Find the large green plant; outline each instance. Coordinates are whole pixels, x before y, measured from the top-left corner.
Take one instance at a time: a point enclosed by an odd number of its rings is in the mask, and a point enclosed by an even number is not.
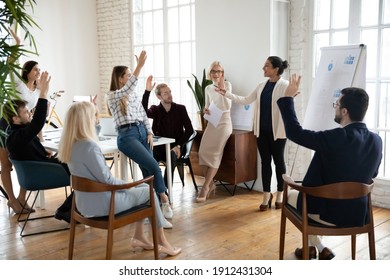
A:
[[[194,79],[194,84],[193,86],[189,80],[187,80],[188,87],[189,86],[190,87],[194,95],[200,113],[203,114],[203,111],[205,107],[205,89],[208,85],[212,84],[212,81],[207,79],[206,77],[205,68],[203,71],[203,75],[201,83],[199,81],[197,77],[193,74],[192,74],[195,80]]]
[[[32,18],[31,15],[27,13],[27,9],[32,12],[36,4],[36,0],[0,0],[0,112],[2,116],[3,107],[7,100],[18,97],[15,86],[14,79],[14,75],[20,77],[20,67],[17,62],[20,57],[27,54],[37,54],[37,48],[33,37],[29,31],[30,28],[35,27],[40,28]],[[14,28],[20,27],[24,32],[24,42],[27,42],[32,47],[33,51],[28,50],[23,47],[23,45],[13,45],[11,39],[13,38],[10,29],[11,27]]]

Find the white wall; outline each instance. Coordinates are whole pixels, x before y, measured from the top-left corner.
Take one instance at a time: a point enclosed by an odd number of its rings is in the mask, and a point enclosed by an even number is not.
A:
[[[241,1],[233,0],[196,0],[195,12],[196,32],[196,61],[197,75],[201,74],[204,68],[207,70],[211,62],[215,60],[219,60],[225,68],[225,76],[232,84],[234,93],[244,95],[248,95],[263,78],[263,74],[262,67],[266,59],[270,54],[270,0],[245,0]]]
[[[58,107],[58,111],[61,117],[64,117],[66,110],[71,103],[74,95],[94,95],[99,92],[98,51],[97,37],[96,0],[37,0],[34,9],[33,19],[37,22],[41,29],[35,29],[31,31],[36,41],[39,53],[38,57],[34,56],[22,58],[21,65],[24,61],[31,60],[37,60],[41,69],[49,71],[52,77],[50,92],[62,89],[65,89],[65,95],[59,99]]]

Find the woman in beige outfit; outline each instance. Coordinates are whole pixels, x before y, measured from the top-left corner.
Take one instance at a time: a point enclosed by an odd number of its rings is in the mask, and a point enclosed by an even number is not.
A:
[[[230,83],[224,79],[224,70],[219,61],[215,61],[210,66],[208,74],[208,78],[212,80],[213,84],[206,87],[205,98],[205,114],[213,114],[212,109],[210,111],[210,105],[213,104],[220,110],[223,112],[220,121],[216,127],[209,122],[203,134],[199,150],[199,163],[202,167],[205,181],[200,193],[196,200],[198,202],[204,202],[209,196],[211,192],[215,191],[214,177],[217,172],[220,165],[226,143],[232,132],[232,124],[230,114],[231,100],[223,97],[216,90],[217,87],[225,90],[231,92],[232,88]]]

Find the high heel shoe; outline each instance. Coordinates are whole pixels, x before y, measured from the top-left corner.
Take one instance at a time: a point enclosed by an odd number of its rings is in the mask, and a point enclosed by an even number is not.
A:
[[[264,205],[262,204],[261,203],[259,207],[260,211],[265,211],[269,209],[267,208],[271,208],[272,201],[273,197],[273,195],[271,192],[270,197],[268,203]]]
[[[211,193],[213,193],[213,196],[215,196],[216,190],[216,186],[213,182],[213,184],[209,190],[207,194],[207,198],[209,198]]]
[[[213,184],[207,192],[208,193],[204,196],[199,196],[196,198],[196,202],[201,203],[201,202],[205,202],[210,196],[210,195],[212,192],[215,197],[216,187],[216,186],[213,182]]]
[[[9,201],[8,200],[7,205],[10,213],[10,209],[12,209],[13,210],[15,214],[27,214],[29,212],[28,209],[23,208],[20,204],[19,202],[18,205],[19,206],[21,207],[17,209],[16,208],[14,204],[13,204]]]
[[[207,191],[208,192],[204,191],[204,187],[203,185],[201,192],[197,198],[196,197],[196,202],[199,203],[205,202],[209,194],[209,190]],[[204,192],[205,193],[207,193],[203,196],[200,195]]]
[[[153,250],[153,248],[154,248],[152,244],[149,244],[141,241],[135,238],[132,238],[131,241],[131,246],[134,251],[137,248],[141,248],[145,250]]]
[[[179,254],[179,252],[180,254],[182,250],[181,248],[173,247],[173,249],[169,249],[161,245],[159,245],[158,249],[159,253],[163,253],[168,255],[170,256],[174,256]]]

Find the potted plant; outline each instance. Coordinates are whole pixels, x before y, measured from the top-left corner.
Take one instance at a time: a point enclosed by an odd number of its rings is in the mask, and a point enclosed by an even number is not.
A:
[[[31,16],[26,10],[28,7],[32,12],[36,1],[34,0],[22,0],[16,1],[0,0],[0,67],[1,71],[0,78],[0,113],[2,114],[4,104],[9,100],[15,98],[19,98],[13,80],[15,75],[20,76],[20,66],[15,62],[22,56],[28,54],[36,54],[37,51],[34,39],[29,30],[30,27],[39,27],[35,22]],[[24,39],[29,42],[33,47],[34,51],[30,51],[26,49],[21,45],[19,46],[10,44],[12,37],[11,30],[10,32],[9,27],[15,28],[19,26],[25,33]],[[4,133],[1,130],[0,133]]]
[[[189,80],[187,80],[188,87],[189,86],[190,87],[194,95],[198,108],[198,112],[199,122],[201,126],[202,130],[204,130],[206,126],[206,121],[203,116],[204,112],[205,104],[205,89],[208,85],[212,84],[212,81],[206,78],[206,73],[204,68],[203,73],[203,75],[201,83],[199,81],[197,77],[193,74],[192,74],[195,80],[194,79],[194,84],[193,86]]]

